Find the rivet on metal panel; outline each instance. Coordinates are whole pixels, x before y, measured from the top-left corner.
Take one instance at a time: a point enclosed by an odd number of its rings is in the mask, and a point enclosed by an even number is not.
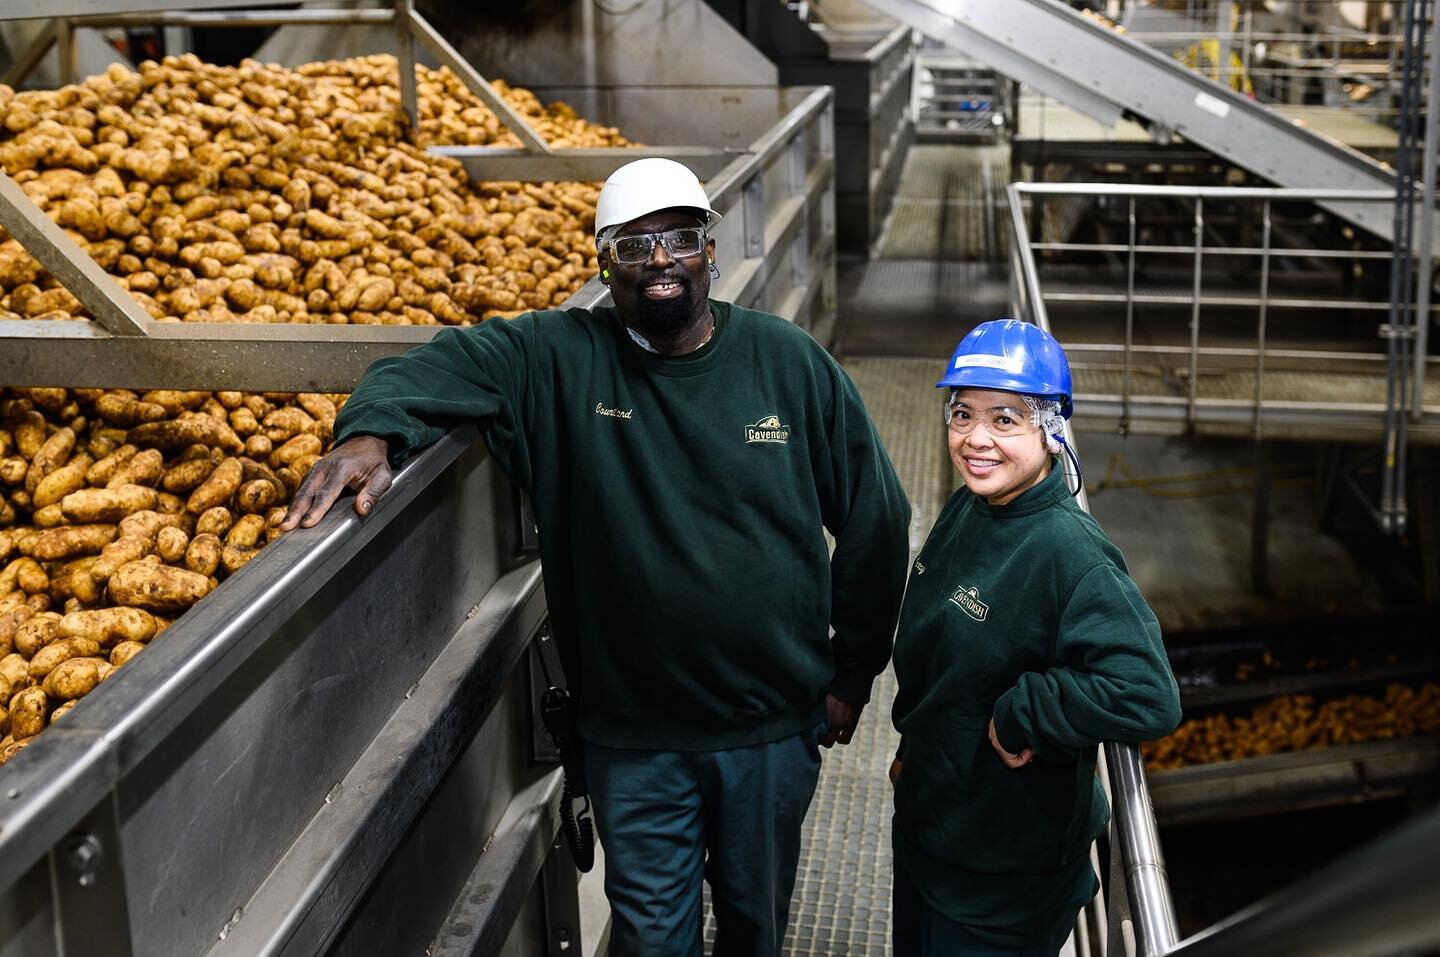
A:
[[[82,887],[90,887],[95,883],[96,873],[104,859],[103,849],[98,838],[90,834],[74,835],[68,840],[63,852],[63,858],[67,866]]]

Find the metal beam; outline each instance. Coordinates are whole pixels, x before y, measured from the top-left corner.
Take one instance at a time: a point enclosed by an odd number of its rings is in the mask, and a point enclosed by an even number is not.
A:
[[[46,268],[59,283],[69,290],[104,328],[116,336],[143,336],[154,322],[137,301],[124,290],[52,220],[36,206],[13,179],[0,170],[0,225]]]
[[[417,12],[410,10],[409,19],[412,33],[443,65],[449,67],[474,94],[494,112],[502,124],[519,138],[527,151],[548,156],[553,151],[541,136],[496,92],[479,72],[442,36]]]
[[[180,4],[163,0],[8,0],[0,6],[0,20],[47,19],[66,17],[82,17],[144,11],[159,12],[173,9]],[[195,9],[248,8],[280,5],[284,0],[183,0],[183,6]]]
[[[18,55],[0,78],[0,82],[13,87],[19,87],[28,76],[38,67],[57,40],[57,24],[52,22]]]
[[[279,391],[350,392],[371,363],[381,358],[396,355],[430,340],[438,327],[154,323],[150,335],[112,336],[91,322],[33,320],[0,322],[0,380],[12,386]]]
[[[659,157],[673,159],[687,166],[703,181],[712,179],[734,159],[735,153],[713,147],[665,146],[637,148],[573,148],[554,150],[542,156],[523,149],[464,146],[435,146],[428,149],[430,155],[450,157],[460,161],[471,179],[476,182],[513,180],[530,182],[561,181],[600,182],[621,166],[640,158]]]
[[[98,29],[155,26],[212,27],[260,27],[341,25],[382,25],[396,22],[394,10],[380,8],[352,9],[337,8],[333,9],[301,9],[268,11],[246,10],[232,12],[220,11],[173,10],[149,13],[105,14],[74,18],[71,22],[72,26]]]

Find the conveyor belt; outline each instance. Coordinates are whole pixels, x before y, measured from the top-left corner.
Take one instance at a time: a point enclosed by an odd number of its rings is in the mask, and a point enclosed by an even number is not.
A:
[[[996,69],[1111,126],[1127,111],[1184,136],[1187,140],[1285,187],[1394,190],[1394,174],[1371,158],[1196,73],[1151,48],[1091,20],[1058,0],[868,0],[870,5],[938,41],[971,55]],[[1391,238],[1394,211],[1388,202],[1330,204],[1327,208],[1381,237]]]

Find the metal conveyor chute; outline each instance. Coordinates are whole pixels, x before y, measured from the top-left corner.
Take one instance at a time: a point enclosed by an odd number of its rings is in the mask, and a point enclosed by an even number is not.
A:
[[[1198,74],[1162,54],[1054,0],[864,0],[871,7],[1109,125],[1129,111],[1281,186],[1349,190],[1395,190],[1394,172],[1361,153],[1305,127],[1271,109]],[[1393,207],[1389,201],[1320,203],[1337,215],[1387,240],[1393,239]]]

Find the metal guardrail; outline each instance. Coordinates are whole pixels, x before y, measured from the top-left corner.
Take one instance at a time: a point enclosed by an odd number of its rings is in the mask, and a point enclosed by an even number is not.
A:
[[[1276,204],[1313,203],[1331,205],[1372,203],[1394,195],[1383,191],[1147,186],[1112,184],[1017,183],[1008,188],[1016,246],[1012,251],[1012,299],[1048,323],[1047,301],[1122,303],[1125,311],[1123,342],[1102,361],[1120,368],[1120,393],[1087,403],[1087,407],[1114,412],[1123,430],[1136,418],[1191,429],[1204,425],[1261,438],[1281,427],[1311,434],[1320,425],[1358,437],[1379,434],[1388,450],[1418,437],[1432,439],[1440,435],[1440,407],[1424,404],[1428,377],[1440,373],[1440,361],[1417,348],[1415,362],[1400,369],[1393,360],[1396,342],[1404,336],[1422,340],[1417,329],[1379,325],[1385,352],[1276,349],[1267,341],[1272,310],[1315,309],[1388,312],[1390,303],[1273,295],[1272,263],[1279,257],[1326,259],[1394,259],[1391,252],[1282,247],[1274,245],[1272,210]],[[1024,206],[1053,196],[1122,202],[1129,235],[1125,243],[1032,242]],[[1124,289],[1094,288],[1048,295],[1041,286],[1035,251],[1101,253],[1124,258]],[[1267,397],[1267,376],[1273,377],[1278,367],[1288,371],[1333,372],[1341,365],[1350,376],[1369,374],[1387,386],[1383,400],[1319,401],[1312,397]],[[1206,245],[1207,207],[1238,201],[1260,205],[1260,245],[1233,247]],[[1188,246],[1139,242],[1138,202],[1169,199],[1189,206],[1185,214],[1193,217],[1193,243]],[[1138,346],[1135,341],[1136,305],[1160,302],[1189,309],[1188,345]],[[1252,307],[1256,316],[1254,346],[1246,348],[1201,346],[1202,308],[1211,306]],[[1205,295],[1204,262],[1216,256],[1259,259],[1259,287],[1256,295]],[[1137,260],[1142,256],[1175,258],[1190,257],[1189,293],[1174,291],[1158,294],[1137,292]],[[1136,379],[1147,367],[1179,356],[1184,395],[1141,394]],[[1247,356],[1253,379],[1248,398],[1201,394],[1204,375],[1234,372]],[[1404,529],[1406,504],[1403,496],[1383,496],[1375,515],[1385,529]],[[1384,455],[1385,483],[1403,488],[1403,455]],[[1079,346],[1080,354],[1092,354],[1102,347]],[[1417,269],[1423,285],[1430,268]],[[1376,367],[1383,360],[1388,366],[1382,374]],[[1426,299],[1426,314],[1436,312]]]
[[[1440,857],[1440,811],[1435,811],[1358,850],[1324,870],[1190,938],[1180,941],[1151,801],[1138,748],[1107,742],[1102,749],[1102,773],[1112,805],[1111,870],[1105,911],[1109,932],[1101,935],[1103,954],[1148,957],[1263,954],[1281,957],[1324,954],[1345,955],[1391,954],[1440,942],[1440,885],[1434,881],[1434,861]],[[1049,321],[1020,196],[1025,193],[1067,194],[1076,187],[1012,184],[1011,189],[1011,290],[1015,313],[1049,330]],[[1226,191],[1235,195],[1278,193],[1291,198],[1302,191]],[[1109,192],[1137,191],[1137,187],[1081,187]],[[1159,189],[1159,195],[1190,194],[1196,191]],[[1084,911],[1076,932],[1083,932],[1089,915]],[[1156,194],[1155,189],[1138,188],[1140,193]],[[1067,442],[1073,440],[1067,422]]]
[[[1092,916],[1082,910],[1082,916],[1097,923],[1104,954],[1138,954],[1142,957],[1157,957],[1173,947],[1178,937],[1175,914],[1140,752],[1135,744],[1120,742],[1103,743],[1100,766],[1112,810],[1110,841],[1111,876],[1106,910]],[[1014,235],[1011,243],[1013,300],[1017,305],[1016,314],[1051,332],[1037,282],[1029,281],[1035,276],[1033,255],[1025,241],[1024,215],[1012,204]],[[1073,425],[1066,421],[1065,441],[1075,448]],[[1089,512],[1088,497],[1083,488],[1077,497],[1079,506]],[[1077,937],[1084,935],[1084,920],[1077,927]]]

